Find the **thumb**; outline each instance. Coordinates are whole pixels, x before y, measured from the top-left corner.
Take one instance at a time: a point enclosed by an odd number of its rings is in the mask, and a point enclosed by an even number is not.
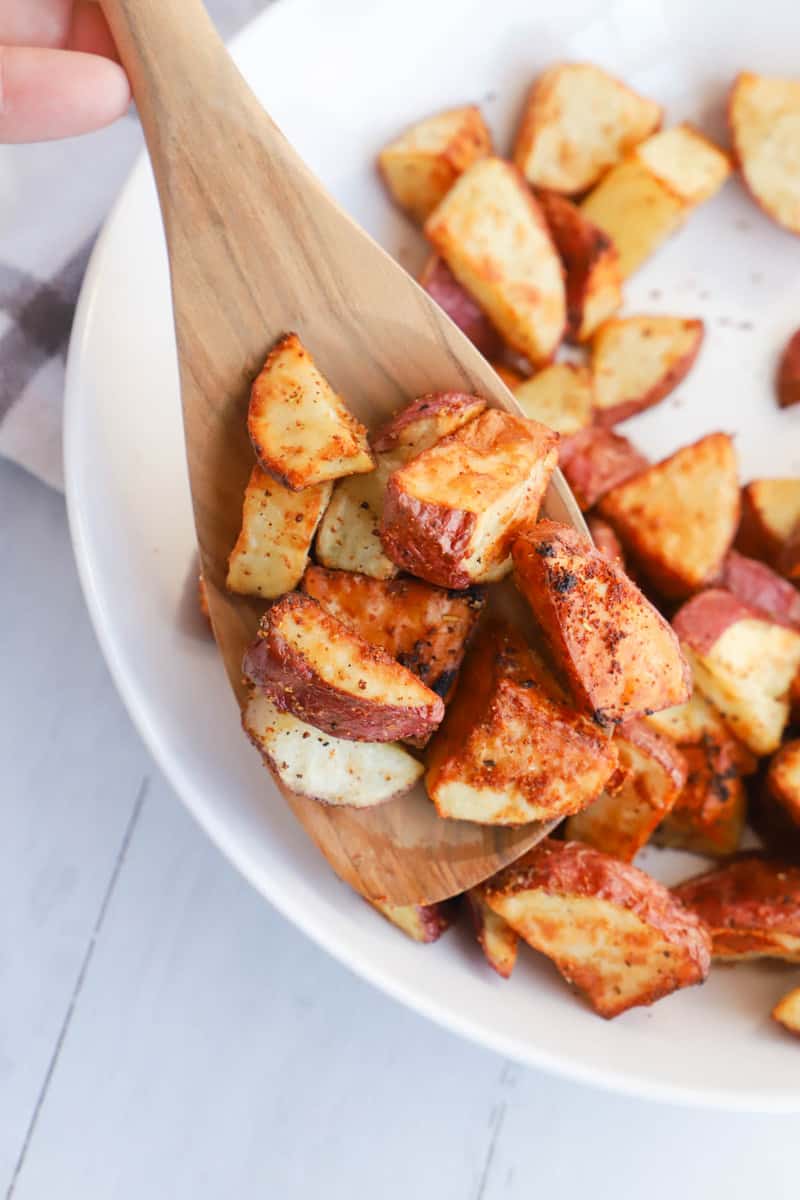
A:
[[[74,136],[109,124],[125,112],[130,101],[129,84],[121,66],[106,58],[84,52],[11,46],[0,48],[0,143],[28,142]]]

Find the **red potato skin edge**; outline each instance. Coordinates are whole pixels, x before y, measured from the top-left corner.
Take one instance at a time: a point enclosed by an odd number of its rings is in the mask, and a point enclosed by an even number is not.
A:
[[[611,430],[595,426],[590,426],[559,442],[559,465],[582,511],[590,509],[608,492],[647,470],[651,463],[627,439]]]
[[[776,377],[776,390],[779,407],[786,408],[800,403],[800,329],[798,329],[787,342],[780,361]]]
[[[503,346],[502,338],[478,304],[456,279],[443,259],[434,254],[427,262],[419,279],[419,283],[458,327],[488,360],[501,356]]]
[[[541,190],[536,194],[565,270],[567,317],[565,336],[572,343],[580,342],[579,334],[583,323],[585,299],[591,282],[592,271],[604,257],[612,255],[617,259],[616,247],[609,236],[585,217],[571,200],[553,191]]]
[[[684,379],[696,361],[704,339],[704,324],[700,319],[692,322],[696,329],[696,341],[694,347],[672,365],[659,381],[639,398],[622,403],[606,409],[595,408],[595,422],[599,427],[608,428],[654,406],[668,396]]]
[[[786,580],[761,561],[743,555],[733,549],[728,554],[716,584],[734,595],[744,604],[758,610],[774,622],[790,628],[800,629],[800,593]]]
[[[396,446],[403,431],[420,420],[426,421],[441,412],[445,412],[460,408],[466,411],[473,410],[473,418],[478,416],[487,406],[485,401],[475,395],[458,392],[438,392],[424,395],[402,409],[377,431],[371,441],[371,448],[378,453],[391,452]]]
[[[744,603],[730,592],[720,588],[713,588],[702,592],[690,599],[678,611],[673,620],[673,627],[679,639],[700,655],[706,655],[729,627],[740,620],[749,619],[766,620],[764,614]]]
[[[474,582],[465,570],[458,565],[468,544],[476,522],[475,514],[436,507],[418,500],[399,489],[390,476],[386,491],[381,534],[381,542],[388,557],[400,567],[426,581],[447,588],[468,588]],[[402,531],[407,525],[414,529],[414,544],[402,537]]]
[[[800,867],[782,860],[767,858],[758,853],[745,853],[728,863],[692,878],[674,888],[673,893],[705,922],[712,932],[715,953],[727,951],[739,954],[761,949],[769,944],[771,932],[800,936]]]

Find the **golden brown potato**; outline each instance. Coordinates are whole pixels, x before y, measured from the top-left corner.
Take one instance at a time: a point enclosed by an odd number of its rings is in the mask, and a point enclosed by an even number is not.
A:
[[[736,547],[744,554],[776,566],[784,546],[800,519],[800,477],[788,477],[753,480],[742,489],[741,520],[736,540]]]
[[[550,360],[563,335],[566,319],[565,288],[561,263],[537,202],[513,166],[497,158],[482,158],[463,174],[427,220],[424,232],[462,286],[472,295],[507,342],[538,366]]]
[[[660,402],[683,380],[695,361],[703,339],[704,327],[702,320],[663,316],[639,316],[608,320],[596,330],[592,342],[592,370],[594,378],[594,418],[600,425],[612,425]]]
[[[432,446],[443,438],[475,420],[487,407],[485,400],[473,395],[457,392],[441,392],[422,396],[400,410],[376,432],[372,440],[373,449],[379,453],[392,453],[403,463]]]
[[[524,381],[514,388],[514,394],[526,417],[535,420],[562,435],[572,435],[585,427],[591,422],[594,397],[592,376],[588,367],[564,363],[556,363],[546,367],[528,380]]]
[[[380,535],[385,553],[401,568],[439,586],[461,588],[498,579],[510,569],[510,547],[517,530],[535,518],[556,463],[557,436],[540,424],[489,409],[473,421],[414,458],[389,476]]]
[[[662,110],[658,104],[638,94],[601,68],[589,63],[560,63],[544,72],[535,82],[529,94],[514,148],[514,161],[532,185],[567,194],[583,193],[620,160],[626,152],[653,133],[661,124]]]
[[[739,517],[739,493],[736,456],[732,438],[719,432],[703,438],[606,493],[599,502],[599,512],[613,525],[626,550],[656,589],[664,595],[679,598],[687,596],[717,576],[735,534]]]
[[[437,941],[453,922],[453,906],[445,902],[422,905],[412,905],[402,906],[374,900],[367,900],[373,908],[415,942],[430,944]]]
[[[274,599],[293,589],[302,577],[316,529],[330,500],[332,484],[325,483],[296,492],[290,491],[256,466],[252,470],[244,496],[242,526],[239,536],[229,558],[227,588],[234,592],[269,599]]]
[[[469,293],[456,279],[443,259],[434,254],[427,262],[419,279],[421,285],[486,358],[491,360],[502,352],[502,339],[478,304]]]
[[[653,843],[712,857],[726,856],[735,852],[739,847],[745,823],[747,799],[738,760],[737,743],[729,736],[717,740],[707,735],[696,744],[684,744],[679,747],[686,763],[687,776],[685,784],[670,811],[653,835]]]
[[[800,633],[775,623],[721,589],[708,589],[684,604],[674,618],[673,625],[692,668],[697,686],[719,711],[737,738],[758,755],[772,753],[778,746],[789,717],[789,688],[800,666]]]
[[[771,759],[766,772],[765,785],[771,799],[781,807],[795,825],[800,829],[800,738],[785,743]]]
[[[577,987],[597,1013],[609,1019],[635,1006],[647,1005],[680,988],[703,982],[709,971],[711,941],[702,923],[676,900],[665,887],[635,867],[580,843],[545,840],[485,884],[486,901],[533,947],[549,957],[567,981]]]
[[[428,750],[426,788],[441,816],[487,824],[515,825],[568,815],[588,805],[610,781],[617,768],[617,753],[610,740],[594,723],[568,707],[549,673],[515,630],[493,622],[480,630],[464,662],[458,688],[443,724]]]
[[[612,527],[603,519],[591,514],[587,519],[587,525],[593,541],[598,550],[624,570],[625,562],[623,549]]]
[[[673,233],[684,223],[694,207],[713,196],[726,180],[730,172],[730,161],[721,150],[686,124],[658,133],[641,143],[607,174],[582,203],[581,208],[586,217],[609,235],[617,248],[623,278],[627,278]]]
[[[518,950],[518,935],[504,919],[491,908],[485,900],[483,884],[468,890],[466,896],[477,938],[487,962],[502,978],[508,979],[511,975],[516,962]]]
[[[309,566],[303,578],[303,589],[336,618],[353,629],[368,642],[381,648],[410,670],[446,702],[453,690],[466,646],[485,603],[485,589],[475,588],[465,591],[447,591],[410,578],[381,581],[343,571],[331,571],[318,566]]]
[[[491,152],[491,135],[478,108],[473,105],[436,114],[413,125],[381,151],[378,158],[379,168],[389,191],[398,205],[422,223],[450,189],[460,174],[475,161]]]
[[[270,353],[252,388],[248,412],[248,431],[259,466],[284,486],[296,491],[345,476],[370,472],[374,466],[365,429],[348,410],[344,402],[316,367],[311,356],[293,332],[282,337]]]
[[[758,609],[778,623],[800,629],[800,593],[788,582],[775,572],[766,564],[742,555],[732,549],[726,557],[717,583],[744,603]]]
[[[649,466],[649,460],[637,451],[628,439],[608,429],[592,426],[563,440],[559,446],[559,465],[583,512],[598,503],[606,493],[644,472]]]
[[[597,327],[620,307],[622,302],[622,279],[617,250],[609,236],[592,223],[574,203],[557,193],[542,191],[538,198],[566,273],[567,337],[580,343],[589,338]]]
[[[557,662],[567,676],[575,700],[599,725],[618,723],[684,702],[691,693],[691,678],[672,628],[624,573],[595,548],[588,539],[571,528],[545,519],[522,532],[512,547],[516,582],[529,604]]]
[[[800,403],[800,328],[788,340],[783,352],[776,376],[776,391],[779,405],[784,408]]]
[[[703,695],[695,686],[691,697],[686,703],[653,714],[646,718],[648,724],[664,736],[669,738],[683,749],[687,746],[708,743],[729,743],[728,757],[742,775],[752,775],[758,768],[758,759],[745,745],[736,739],[721,714]]]
[[[795,988],[780,1000],[772,1010],[772,1017],[788,1031],[796,1035],[800,1035],[800,988]]]
[[[798,161],[798,145],[800,141],[800,81],[781,78],[769,78],[749,72],[741,72],[736,78],[729,97],[728,118],[737,163],[746,186],[761,209],[774,220],[796,234],[800,234],[800,165]]]
[[[429,735],[442,720],[445,708],[440,697],[425,686],[413,673],[329,614],[311,597],[293,593],[278,602],[263,616],[256,641],[248,649],[243,664],[244,675],[280,709],[336,737],[355,740],[382,742]]]
[[[751,853],[687,881],[674,889],[674,894],[705,923],[711,933],[713,958],[730,961],[764,957],[800,961],[800,867]]]

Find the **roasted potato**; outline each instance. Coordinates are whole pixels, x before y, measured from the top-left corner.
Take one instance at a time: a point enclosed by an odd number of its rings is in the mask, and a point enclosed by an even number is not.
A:
[[[800,1035],[800,986],[784,996],[772,1010],[772,1017],[787,1030],[796,1035]]]
[[[705,923],[711,933],[713,958],[731,961],[767,957],[800,962],[800,868],[752,852],[683,883],[674,889],[674,894]]]
[[[291,593],[275,604],[262,618],[257,638],[245,654],[243,674],[280,709],[334,736],[346,739],[383,742],[429,735],[439,724],[444,714],[443,700],[406,668],[332,616],[309,596]]]
[[[683,605],[674,618],[673,625],[692,668],[697,686],[719,711],[737,738],[758,755],[772,753],[778,746],[789,715],[789,688],[800,666],[800,633],[775,623],[721,589],[708,589]]]
[[[729,736],[718,740],[706,734],[697,744],[685,744],[679,747],[686,764],[686,781],[671,809],[654,833],[652,839],[655,844],[713,857],[730,855],[739,848],[746,818],[747,798],[738,759],[738,749],[735,740]]]
[[[612,527],[603,519],[591,514],[587,519],[587,525],[593,541],[598,550],[624,570],[625,566],[624,552],[617,536]]]
[[[606,493],[646,471],[650,464],[647,458],[637,451],[628,439],[608,429],[592,426],[562,441],[559,446],[559,465],[583,512],[598,503]]]
[[[789,817],[796,827],[800,828],[800,738],[785,743],[770,760],[765,777],[765,786],[770,797]]]
[[[719,586],[729,591],[744,603],[758,609],[777,623],[800,629],[800,595],[794,587],[764,563],[744,556],[732,549],[726,557],[718,581]]]
[[[586,217],[610,236],[617,249],[623,278],[627,278],[673,233],[681,226],[695,207],[715,194],[730,174],[730,160],[720,149],[685,123],[659,133],[642,142],[608,173],[583,202],[581,208]]]
[[[777,564],[780,571],[789,579],[800,585],[800,521],[798,521],[781,550]]]
[[[400,568],[442,587],[463,588],[501,578],[510,568],[510,545],[519,528],[535,519],[557,460],[557,436],[535,421],[524,420],[496,410],[487,410],[473,421],[414,458],[389,476],[380,535],[385,552]]]
[[[348,410],[343,400],[316,367],[311,356],[296,334],[290,333],[282,338],[270,353],[252,388],[248,411],[248,432],[260,468],[286,487],[298,491],[345,476],[370,472],[374,466],[365,429]]]
[[[267,696],[254,693],[243,710],[243,726],[247,734],[281,784],[294,793],[329,805],[368,808],[384,803],[407,792],[417,783],[423,772],[423,765],[405,749],[395,743],[356,741],[333,737],[302,721],[290,713],[280,711]]]
[[[662,885],[638,869],[584,844],[547,839],[484,884],[487,903],[533,947],[549,957],[567,981],[575,985],[598,1014],[609,1019],[637,1005],[648,1005],[677,989],[702,982],[709,972],[710,938],[700,919],[683,907]]]
[[[619,567],[607,559],[588,539],[571,528],[545,519],[523,531],[512,546],[516,582],[532,609],[559,667],[566,673],[576,703],[600,725],[615,724],[686,701],[691,693],[691,676],[671,627]]]
[[[800,81],[781,78],[769,78],[749,72],[742,72],[736,78],[729,97],[728,116],[735,156],[745,184],[760,208],[774,220],[795,234],[800,234],[800,162],[798,155],[800,120]]]
[[[486,358],[491,359],[500,354],[502,349],[502,340],[489,319],[470,294],[458,281],[442,258],[434,255],[427,261],[419,280],[421,285]]]
[[[567,819],[566,834],[568,840],[583,842],[624,861],[631,861],[649,840],[657,826],[671,810],[686,782],[686,762],[680,751],[667,739],[662,737],[641,721],[630,721],[620,727],[614,739],[619,755],[620,767],[625,774],[619,789],[614,792],[604,792],[587,809]]]
[[[718,432],[704,437],[604,494],[599,503],[599,513],[613,525],[627,552],[655,588],[665,596],[683,598],[716,578],[735,534],[739,517],[739,493],[736,455],[731,437]]]
[[[566,300],[562,266],[540,208],[521,177],[510,164],[491,156],[475,163],[461,176],[424,225],[426,235],[458,280],[476,300],[508,344],[538,365],[549,362],[563,335],[566,319]]]
[[[296,493],[277,482],[256,465],[252,471],[244,496],[242,527],[236,543],[229,557],[227,586],[230,591],[271,600],[293,589],[302,578],[315,532],[331,497],[331,483],[323,483]]]
[[[514,396],[527,417],[537,421],[562,435],[572,435],[591,423],[594,398],[592,375],[588,367],[564,363],[551,364],[514,388]]]
[[[498,914],[487,903],[483,893],[483,886],[479,885],[465,893],[477,939],[487,962],[502,978],[507,979],[511,976],[517,958],[519,937],[515,930]]]
[[[661,123],[662,111],[658,104],[638,94],[601,68],[589,63],[562,63],[551,67],[536,80],[529,94],[515,142],[514,161],[533,186],[571,195],[584,192],[616,164],[625,153],[655,131]]]
[[[787,342],[780,360],[776,377],[776,392],[779,405],[784,408],[800,403],[800,329],[798,329]]]
[[[368,642],[381,648],[410,670],[446,702],[454,687],[467,642],[473,631],[485,602],[485,589],[475,588],[465,591],[447,591],[410,578],[381,581],[361,575],[311,566],[304,575],[302,589],[340,621],[349,626]]]
[[[592,340],[592,369],[594,381],[594,419],[600,425],[612,425],[652,406],[664,399],[683,380],[695,361],[703,339],[704,327],[702,320],[663,316],[640,316],[608,320],[597,329]]]
[[[437,941],[453,923],[453,908],[451,904],[444,902],[422,905],[397,905],[375,900],[368,900],[369,904],[387,920],[397,927],[415,942],[430,944]]]
[[[440,392],[422,396],[400,410],[376,432],[372,440],[373,447],[376,452],[393,454],[402,463],[431,447],[446,436],[457,431],[477,418],[486,408],[486,401],[476,396],[458,392]]]
[[[478,108],[473,105],[436,114],[413,125],[380,152],[378,160],[379,168],[388,189],[397,204],[422,224],[447,193],[461,173],[475,161],[491,152],[491,135]]]
[[[479,630],[463,666],[458,687],[443,724],[430,745],[427,758],[426,788],[441,816],[487,824],[515,825],[569,815],[588,805],[615,775],[618,759],[616,748],[598,726],[569,707],[549,673],[518,632],[493,622]]]
[[[703,695],[695,686],[691,698],[684,704],[654,713],[646,718],[648,724],[664,736],[669,738],[683,749],[688,745],[696,745],[708,742],[729,743],[728,757],[742,775],[752,775],[758,768],[758,759],[745,745],[736,739],[719,711]]]
[[[557,193],[543,191],[537,195],[565,270],[566,277],[567,337],[578,342],[586,341],[598,326],[618,309],[622,302],[622,280],[618,253],[610,237],[591,222],[575,204]]]
[[[741,502],[741,521],[736,540],[736,547],[744,554],[776,566],[784,546],[800,519],[800,477],[787,477],[753,480],[742,489]]]

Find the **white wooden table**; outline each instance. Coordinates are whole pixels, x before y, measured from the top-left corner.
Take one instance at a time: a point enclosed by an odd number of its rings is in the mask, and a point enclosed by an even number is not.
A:
[[[320,951],[252,892],[196,828],[138,740],[112,686],[89,625],[72,560],[62,499],[14,467],[0,463],[0,1140],[0,1194],[20,1200],[212,1200],[259,1197],[284,1200],[500,1200],[543,1196],[673,1200],[676,1194],[720,1200],[760,1196],[797,1200],[799,1118],[707,1114],[640,1103],[576,1086],[524,1069],[456,1038],[388,1000]]]

